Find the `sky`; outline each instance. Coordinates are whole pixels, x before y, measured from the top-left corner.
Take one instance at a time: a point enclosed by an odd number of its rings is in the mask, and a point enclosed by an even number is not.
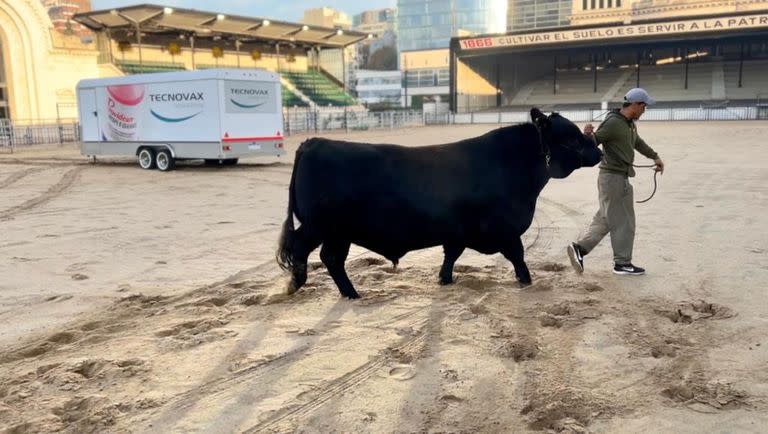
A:
[[[395,8],[398,0],[244,0],[221,0],[217,1],[201,0],[92,0],[92,8],[96,10],[127,6],[145,3],[229,14],[268,18],[285,21],[297,22],[301,20],[304,10],[326,6],[345,12],[351,17],[364,11],[390,7]]]

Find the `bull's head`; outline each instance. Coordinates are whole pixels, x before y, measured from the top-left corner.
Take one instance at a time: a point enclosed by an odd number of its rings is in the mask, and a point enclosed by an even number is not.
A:
[[[602,157],[602,153],[592,138],[585,136],[579,128],[569,120],[557,113],[553,113],[548,116],[543,113],[537,108],[532,108],[531,113],[532,120],[541,133],[543,151],[550,154],[549,171],[551,178],[565,178],[575,170],[584,167],[592,167],[599,163]]]

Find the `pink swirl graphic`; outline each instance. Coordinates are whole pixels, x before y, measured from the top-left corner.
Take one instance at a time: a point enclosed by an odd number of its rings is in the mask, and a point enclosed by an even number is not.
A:
[[[117,86],[108,86],[107,91],[114,100],[125,106],[135,106],[142,102],[145,94],[145,90],[143,85],[121,85]]]

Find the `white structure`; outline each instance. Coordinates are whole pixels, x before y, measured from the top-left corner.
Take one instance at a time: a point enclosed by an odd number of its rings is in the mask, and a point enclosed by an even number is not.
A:
[[[403,95],[401,71],[388,71],[358,70],[356,73],[356,89],[359,101],[369,104],[388,104],[394,107],[400,107],[403,103]]]
[[[106,155],[137,156],[140,166],[145,169],[157,168],[162,171],[171,170],[178,159],[204,159],[211,162],[219,161],[225,164],[235,164],[238,158],[251,155],[284,155],[281,87],[277,73],[265,71],[238,69],[212,69],[207,70],[146,74],[114,78],[82,80],[77,87],[78,106],[82,133],[82,154],[87,156]]]

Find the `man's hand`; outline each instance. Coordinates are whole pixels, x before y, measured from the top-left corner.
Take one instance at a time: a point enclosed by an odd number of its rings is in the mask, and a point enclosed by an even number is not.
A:
[[[660,172],[662,175],[664,171],[664,162],[659,158],[657,158],[654,162],[656,166],[654,169],[656,172]]]
[[[588,136],[592,136],[594,133],[594,126],[591,124],[586,124],[584,128],[584,134]]]

